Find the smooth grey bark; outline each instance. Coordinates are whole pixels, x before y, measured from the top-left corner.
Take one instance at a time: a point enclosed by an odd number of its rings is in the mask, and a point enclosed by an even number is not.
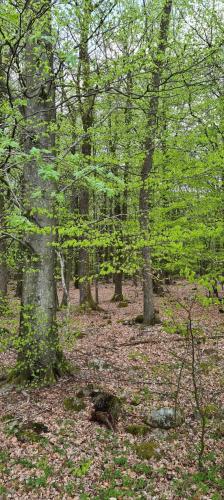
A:
[[[123,260],[121,255],[122,251],[122,245],[116,245],[112,250],[111,248],[112,264],[116,263],[116,269],[113,275],[114,293],[111,302],[119,302],[123,300],[123,282],[123,272],[120,268],[122,267],[122,260]],[[111,214],[114,220],[114,228],[117,233],[120,233],[120,229],[121,223],[123,217],[122,210],[122,197],[119,191],[117,195],[115,193],[114,206],[112,205]],[[116,150],[118,138],[117,135],[117,127],[115,127],[115,131],[112,130],[112,120],[110,114],[108,124],[110,131],[109,150],[112,157],[116,158]],[[113,170],[114,173],[117,177],[119,174],[118,169],[116,166]],[[116,122],[116,114],[115,116],[115,124]],[[121,235],[119,234],[119,235],[121,239]]]
[[[55,275],[55,251],[53,245],[55,241],[55,224],[53,194],[55,190],[55,183],[52,176],[44,175],[44,168],[55,168],[55,135],[51,128],[55,121],[55,100],[53,66],[52,47],[50,40],[51,32],[51,0],[41,2],[46,9],[43,17],[34,26],[41,33],[37,41],[31,35],[27,40],[25,51],[25,75],[26,87],[24,91],[27,101],[25,112],[25,152],[31,157],[24,166],[23,177],[23,205],[26,216],[33,225],[32,231],[26,233],[25,244],[30,250],[26,255],[24,265],[20,327],[21,344],[19,348],[18,361],[18,377],[20,381],[36,378],[51,382],[62,373],[62,356],[59,346],[55,322],[56,310]],[[40,2],[31,1],[28,5],[27,15],[32,17],[36,7],[40,8]],[[39,168],[43,170],[42,175]]]
[[[148,186],[148,180],[153,167],[153,159],[156,146],[155,141],[156,137],[158,108],[159,104],[159,93],[163,64],[163,60],[166,50],[169,27],[170,17],[172,6],[172,0],[165,0],[161,17],[158,47],[154,63],[154,69],[151,80],[151,97],[149,100],[147,123],[147,135],[145,143],[145,149],[146,153],[141,172],[142,186],[140,190],[139,201],[139,221],[142,235],[147,243],[150,231],[149,224],[150,196],[150,190]],[[153,288],[150,245],[146,243],[142,250],[142,257],[143,265],[142,269],[143,283],[143,322],[146,324],[153,324],[155,320],[155,311],[153,293]]]
[[[80,15],[80,39],[79,62],[78,81],[77,90],[79,98],[79,106],[84,134],[84,136],[81,147],[81,151],[84,159],[84,164],[88,164],[91,158],[92,148],[91,139],[89,130],[93,125],[93,111],[95,96],[88,97],[90,73],[90,61],[88,47],[89,34],[91,18],[91,15],[94,8],[91,0],[83,0],[82,18]],[[79,275],[80,305],[95,309],[97,306],[92,296],[91,285],[89,280],[90,268],[89,250],[87,248],[80,246],[78,271]],[[83,220],[87,220],[89,215],[89,207],[90,201],[88,188],[83,187],[80,189],[79,202],[79,213]],[[82,98],[81,93],[87,96]]]
[[[127,190],[128,181],[129,163],[127,159],[124,166],[124,192],[122,196],[115,196],[115,207],[114,212],[116,224],[119,226],[123,221],[127,220],[128,210],[128,188]],[[118,259],[120,265],[118,270],[114,274],[113,278],[113,282],[115,286],[114,293],[112,300],[114,302],[119,302],[124,299],[123,294],[123,277],[122,264],[124,261],[124,257],[121,255],[122,249],[121,247],[118,251]],[[132,75],[130,69],[127,74],[126,83],[126,91],[127,99],[125,107],[124,116],[126,131],[129,135],[129,131],[132,120],[132,104],[131,100],[132,84]],[[126,154],[128,158],[130,154],[130,139],[128,135],[128,137],[126,148]],[[128,61],[129,55],[129,51],[126,43],[124,49],[125,56]],[[115,153],[115,144],[110,144],[110,149],[112,154]],[[122,233],[120,236],[125,246],[125,242]]]
[[[113,275],[113,282],[115,287],[114,290],[114,294],[112,298],[113,303],[114,302],[118,302],[123,301],[123,273],[122,268],[121,270],[123,260],[122,251],[122,243],[115,248],[115,252],[117,263],[117,269],[115,273]],[[115,229],[117,226],[117,231],[120,232],[120,224],[122,224],[123,215],[122,212],[122,203],[121,196],[119,193],[119,195],[115,197],[115,205],[114,209],[115,221]],[[120,234],[120,238],[122,238],[122,235]]]

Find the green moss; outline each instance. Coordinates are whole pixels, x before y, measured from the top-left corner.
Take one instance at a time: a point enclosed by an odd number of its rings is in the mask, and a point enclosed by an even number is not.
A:
[[[209,375],[211,371],[215,368],[215,364],[211,359],[208,361],[204,361],[200,363],[200,369],[203,374],[208,375]]]
[[[149,427],[147,425],[143,424],[131,424],[127,426],[125,430],[129,433],[135,436],[142,436],[146,435],[149,431]]]
[[[221,416],[221,412],[219,406],[213,403],[209,403],[211,404],[206,405],[203,409],[205,416],[209,419],[214,417],[218,417]]]
[[[13,414],[9,414],[11,413],[7,414],[6,414],[1,417],[1,419],[4,423],[5,422],[11,421],[15,419],[15,415]]]
[[[149,460],[152,458],[158,458],[161,456],[160,455],[158,451],[158,444],[156,441],[150,440],[151,441],[144,442],[135,446],[134,449],[138,457],[139,458],[143,460]]]
[[[65,375],[69,375],[74,373],[74,369],[68,361],[64,357],[61,351],[58,351],[57,355],[57,359],[54,363],[49,365],[49,367],[35,367],[27,366],[27,361],[18,361],[16,365],[10,372],[8,378],[9,382],[16,385],[21,386],[32,385],[36,387],[40,387],[53,384],[60,378]]]
[[[124,300],[122,302],[121,300],[118,304],[118,307],[121,308],[128,307],[128,301]]]
[[[138,351],[133,351],[135,352],[131,352],[128,356],[128,359],[135,361],[141,360],[145,362],[149,361],[149,357],[146,355]]]
[[[139,406],[137,405],[141,404],[142,400],[141,396],[136,394],[136,396],[135,394],[130,402],[131,405],[134,406]]]
[[[122,294],[116,295],[118,294],[114,294],[111,300],[111,302],[124,302],[124,298]]]
[[[43,439],[43,437],[35,432],[31,430],[21,429],[21,431],[20,429],[16,435],[16,436],[19,441],[24,443],[27,442],[34,443],[41,442]]]
[[[214,433],[214,437],[217,439],[220,439],[224,437],[224,422],[220,422],[220,423]]]
[[[143,462],[144,463],[140,463],[134,464],[132,468],[136,473],[141,474],[147,475],[151,475],[153,471],[152,467],[150,465],[146,464]]]
[[[64,407],[65,410],[70,411],[74,411],[78,412],[85,409],[86,407],[85,403],[82,400],[82,399],[75,397],[69,397],[65,398],[63,403]]]

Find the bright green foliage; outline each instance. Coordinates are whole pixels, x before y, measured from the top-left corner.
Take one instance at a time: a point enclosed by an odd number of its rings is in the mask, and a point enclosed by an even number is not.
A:
[[[7,240],[7,263],[14,278],[17,268],[23,268],[23,258],[30,249],[27,243],[28,236],[57,234],[56,249],[66,259],[70,251],[74,262],[81,247],[88,249],[90,260],[89,281],[121,271],[126,278],[140,273],[142,267],[141,250],[148,243],[151,247],[153,270],[162,277],[170,275],[185,277],[191,281],[197,280],[211,291],[218,281],[221,288],[223,279],[224,243],[223,211],[224,181],[223,159],[224,149],[224,114],[222,82],[223,70],[223,41],[222,14],[218,2],[187,1],[173,2],[171,25],[160,85],[153,167],[148,180],[150,200],[150,231],[142,235],[139,225],[139,194],[141,186],[141,170],[146,153],[143,146],[147,136],[147,112],[149,99],[152,93],[152,78],[158,44],[160,16],[165,1],[142,2],[122,0],[118,3],[110,1],[97,2],[92,5],[87,1],[72,2],[52,2],[52,35],[46,35],[43,30],[48,15],[44,10],[29,19],[24,1],[17,3],[3,1],[0,23],[0,159],[1,163],[0,190],[6,200],[4,211],[4,224],[0,224],[0,241]],[[55,132],[56,142],[50,161],[46,161],[47,149],[37,147],[43,121],[36,128],[32,148],[28,149],[24,137],[24,116],[29,96],[23,73],[27,32],[31,40],[53,45],[54,81],[56,88],[56,120],[49,123],[46,135]],[[33,206],[28,210],[22,199],[23,185],[23,165],[35,161],[38,174],[45,184],[53,181],[56,188],[50,191],[53,202],[52,214],[43,206],[44,192],[39,185],[32,193]],[[88,33],[89,60],[84,63],[84,76],[90,68],[86,83],[80,75],[80,26]],[[80,217],[80,194],[83,189],[89,191],[89,213]],[[88,132],[84,133],[81,109],[86,112],[89,105],[93,117]],[[40,56],[38,42],[35,50],[40,57],[40,68],[45,76],[49,73],[48,63]],[[82,147],[87,137],[91,145],[91,155],[82,154]],[[35,339],[27,338],[29,356],[36,347]],[[41,227],[36,223],[36,215],[41,215],[45,221]],[[31,116],[29,122],[31,131],[37,117]],[[35,257],[30,263],[34,269]]]

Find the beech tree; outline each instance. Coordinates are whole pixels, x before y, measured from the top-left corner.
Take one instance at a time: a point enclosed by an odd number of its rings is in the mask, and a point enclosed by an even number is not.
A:
[[[55,321],[56,307],[55,267],[56,259],[54,245],[56,239],[54,197],[56,190],[55,178],[57,180],[55,150],[55,136],[54,127],[56,115],[55,110],[55,86],[52,45],[51,10],[51,0],[46,1],[30,2],[26,9],[26,18],[29,22],[31,18],[35,24],[35,31],[27,30],[24,58],[24,85],[23,92],[26,102],[24,106],[24,144],[26,155],[26,159],[23,171],[23,197],[22,201],[24,214],[29,222],[24,242],[27,247],[24,268],[22,290],[20,328],[20,341],[18,361],[18,378],[23,377],[28,380],[37,377],[51,381],[62,373],[62,356],[59,348],[57,331]]]
[[[0,312],[2,308],[4,311],[5,302],[7,295],[8,276],[7,263],[6,246],[7,248],[6,240],[3,234],[3,238],[0,241]],[[6,207],[7,189],[1,178],[0,183],[0,225],[4,230],[5,220]],[[3,68],[3,59],[2,57],[3,45],[0,45],[0,108],[3,102],[6,95],[6,88],[4,75]],[[3,135],[4,131],[4,114],[0,110],[0,134]]]
[[[147,133],[145,143],[145,149],[146,153],[141,172],[142,185],[139,197],[140,225],[142,233],[147,241],[150,230],[148,218],[149,217],[150,197],[150,190],[148,186],[148,179],[153,167],[153,159],[155,148],[155,144],[157,125],[157,118],[159,102],[159,94],[164,57],[167,43],[171,10],[172,6],[172,0],[166,0],[162,11],[159,35],[158,47],[154,62],[154,68],[152,74],[150,85],[151,96],[149,101],[147,125]],[[153,296],[153,287],[150,249],[149,245],[145,245],[142,250],[143,266],[143,292],[144,296],[143,315],[143,320],[145,324],[153,323],[155,318],[155,314]]]

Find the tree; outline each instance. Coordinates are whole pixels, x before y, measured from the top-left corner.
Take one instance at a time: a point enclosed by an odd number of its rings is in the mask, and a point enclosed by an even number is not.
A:
[[[156,146],[155,144],[157,125],[157,117],[159,102],[159,93],[163,63],[167,42],[169,27],[170,16],[172,5],[172,0],[166,0],[163,7],[160,26],[158,47],[151,79],[150,86],[151,98],[150,96],[147,117],[147,133],[145,143],[145,149],[146,153],[141,172],[142,186],[140,190],[139,201],[139,219],[141,231],[145,239],[146,243],[142,249],[142,253],[143,267],[142,271],[143,277],[143,292],[144,296],[143,311],[143,320],[145,324],[153,324],[155,317],[155,313],[153,297],[153,288],[151,262],[150,248],[147,242],[150,234],[149,221],[150,193],[148,181],[153,168],[153,159]]]
[[[55,135],[54,130],[55,116],[55,97],[53,65],[51,18],[51,1],[32,1],[27,5],[26,12],[27,20],[32,18],[36,28],[27,32],[24,59],[25,70],[24,79],[25,86],[23,92],[26,100],[24,122],[24,146],[27,158],[23,172],[23,206],[24,214],[28,220],[28,226],[24,242],[27,248],[24,266],[21,309],[18,366],[18,375],[20,379],[42,378],[51,381],[62,374],[63,370],[62,356],[59,345],[55,319],[56,312],[55,273],[55,253],[54,244],[56,240],[54,204],[56,171],[55,166]]]
[[[7,262],[6,253],[6,240],[3,234],[0,240],[0,312],[2,308],[4,311],[5,302],[7,294],[8,276]],[[3,183],[0,181],[0,225],[3,229],[5,224],[6,206],[5,200],[6,198],[6,189]],[[3,70],[3,62],[2,57],[3,45],[0,45],[0,108],[6,96],[6,91],[5,80]],[[4,130],[4,115],[0,112],[0,134],[4,135],[3,134]]]
[[[90,34],[90,25],[92,12],[94,8],[91,0],[83,0],[83,9],[81,9],[79,21],[80,21],[80,42],[79,55],[78,84],[79,106],[84,135],[81,146],[81,153],[82,151],[84,165],[88,164],[91,159],[92,148],[91,139],[91,128],[93,125],[93,110],[95,98],[95,93],[91,95],[90,78],[90,60],[88,50],[88,42]],[[97,307],[93,299],[91,291],[91,285],[89,279],[89,250],[83,246],[81,246],[79,252],[79,277],[80,305],[89,306],[87,307],[94,309]],[[88,187],[81,187],[79,195],[79,209],[80,215],[84,220],[89,218],[89,194]],[[81,98],[83,93],[85,97]]]

